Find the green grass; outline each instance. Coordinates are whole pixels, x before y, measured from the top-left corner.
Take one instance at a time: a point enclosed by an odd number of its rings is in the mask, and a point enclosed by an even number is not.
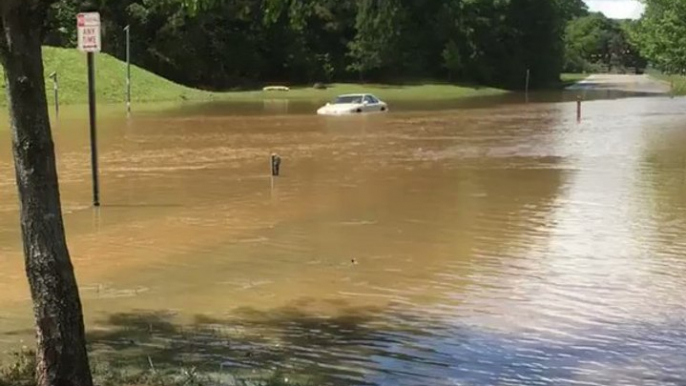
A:
[[[135,370],[114,367],[110,364],[91,360],[94,384],[102,386],[256,386],[313,386],[314,382],[304,379],[294,379],[277,372],[269,370],[263,372],[262,377],[255,374],[251,376],[236,376],[227,372],[221,373],[205,373],[198,370],[194,367],[173,369],[157,370],[152,365],[148,368]],[[0,364],[0,386],[36,386],[36,360],[35,351],[24,349],[18,352],[12,353],[12,360],[8,363]],[[152,363],[149,358],[141,357],[139,363]]]
[[[651,71],[650,76],[656,79],[669,83],[671,87],[671,91],[673,95],[686,95],[686,76],[680,75],[670,75],[658,73],[652,73]]]
[[[60,104],[78,104],[87,102],[87,86],[86,55],[74,49],[68,49],[44,47],[43,51],[47,93],[50,103],[54,103],[52,80],[47,77],[53,71],[57,72],[60,86],[59,94]],[[149,72],[134,66],[132,70],[132,93],[134,102],[171,101],[189,99],[211,98],[211,94],[178,85],[157,76]],[[96,59],[96,82],[98,102],[109,103],[125,102],[125,64],[117,59],[105,54],[97,54]],[[4,92],[0,99],[0,104],[6,104]]]
[[[134,103],[153,102],[207,101],[216,100],[244,102],[274,99],[303,100],[328,100],[339,94],[359,92],[370,92],[385,100],[447,100],[473,96],[493,95],[507,92],[499,89],[467,85],[442,84],[438,83],[399,85],[359,84],[331,84],[327,90],[317,90],[311,87],[294,87],[288,92],[265,92],[261,90],[249,91],[209,92],[181,86],[138,67],[132,65],[132,99]],[[86,55],[76,50],[50,47],[44,47],[43,51],[47,93],[50,104],[54,101],[52,80],[47,77],[51,72],[57,72],[60,86],[60,104],[82,104],[87,103]],[[98,103],[125,103],[125,63],[107,54],[96,54],[96,86]],[[0,104],[6,104],[4,93],[0,98]]]
[[[365,92],[372,93],[385,100],[395,101],[416,100],[447,100],[475,96],[504,94],[506,90],[484,87],[434,83],[430,84],[395,85],[367,84],[351,84],[339,83],[330,85],[327,90],[317,90],[310,87],[296,87],[287,92],[240,91],[236,92],[220,93],[215,97],[225,100],[259,100],[280,98],[292,100],[329,100],[340,94]]]
[[[563,87],[567,87],[579,82],[585,79],[589,76],[589,74],[571,73],[563,73],[560,75],[561,85]]]
[[[560,76],[562,82],[577,82],[586,79],[589,75],[590,74],[576,73],[562,73]]]

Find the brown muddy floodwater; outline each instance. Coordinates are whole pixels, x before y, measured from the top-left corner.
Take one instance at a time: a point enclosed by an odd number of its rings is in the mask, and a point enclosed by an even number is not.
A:
[[[218,105],[141,113],[128,120],[116,111],[102,112],[100,122],[102,209],[91,209],[87,124],[81,108],[65,112],[54,129],[68,238],[84,301],[89,339],[96,356],[123,366],[148,368],[148,355],[157,367],[197,367],[214,371],[282,370],[285,374],[308,377],[321,385],[684,385],[686,376],[686,100],[655,97],[585,102],[583,122],[576,123],[574,103],[498,104],[432,111],[394,109],[392,114],[329,119],[306,113],[239,115]],[[6,352],[32,343],[30,303],[23,273],[15,189],[7,128],[0,130],[0,350]],[[268,175],[270,152],[282,155],[282,176],[272,181]]]

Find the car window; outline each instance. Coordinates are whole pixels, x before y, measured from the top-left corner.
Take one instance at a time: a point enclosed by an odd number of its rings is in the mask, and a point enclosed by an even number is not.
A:
[[[374,104],[379,103],[379,100],[375,97],[371,95],[367,96],[369,97],[371,101],[369,102]]]
[[[337,97],[335,101],[334,100],[334,104],[352,104],[361,103],[362,97],[353,95],[354,96],[343,96]]]
[[[372,104],[377,103],[373,100],[375,99],[369,95],[367,95],[364,97],[364,101],[370,104]]]

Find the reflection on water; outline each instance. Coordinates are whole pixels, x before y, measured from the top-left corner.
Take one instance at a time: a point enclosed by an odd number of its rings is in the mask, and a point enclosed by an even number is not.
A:
[[[147,366],[147,355],[160,367],[179,365],[232,369],[279,368],[289,373],[310,375],[327,385],[436,385],[685,384],[686,376],[685,274],[686,136],[682,135],[686,101],[661,97],[586,102],[582,123],[576,123],[574,103],[501,104],[449,110],[395,112],[385,115],[333,119],[293,113],[290,106],[269,105],[278,115],[237,115],[220,105],[136,115],[130,121],[108,114],[101,121],[102,209],[90,209],[87,121],[66,115],[55,130],[61,185],[70,247],[80,281],[93,350],[124,365]],[[31,338],[30,307],[23,272],[10,153],[0,152],[0,322],[0,348],[8,350]],[[282,178],[269,179],[269,156],[273,151],[283,156]],[[9,150],[8,132],[1,131],[0,146]]]

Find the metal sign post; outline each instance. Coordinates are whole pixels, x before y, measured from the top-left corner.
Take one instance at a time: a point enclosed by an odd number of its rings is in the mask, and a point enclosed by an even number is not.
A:
[[[58,76],[56,72],[52,72],[49,76],[53,81],[54,100],[55,102],[55,112],[57,118],[59,115],[59,91]]]
[[[96,109],[95,79],[94,72],[94,54],[101,51],[101,46],[100,15],[96,12],[89,12],[77,14],[78,42],[78,49],[87,54],[89,111],[91,150],[92,173],[93,189],[93,204],[96,208],[100,206],[99,189],[98,153],[97,146]]]
[[[126,88],[127,86],[126,95],[126,101],[127,113],[131,113],[131,78],[130,55],[130,25],[127,25],[124,29],[126,33]]]

